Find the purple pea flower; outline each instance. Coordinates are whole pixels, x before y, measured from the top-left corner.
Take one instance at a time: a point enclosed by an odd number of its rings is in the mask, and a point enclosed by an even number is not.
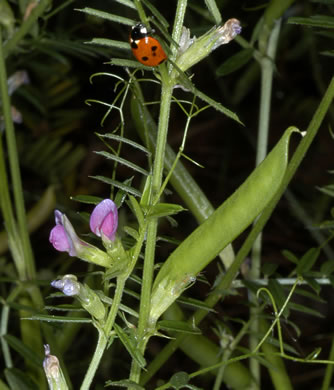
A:
[[[106,267],[110,267],[112,260],[108,254],[96,247],[80,239],[77,235],[71,223],[65,214],[61,213],[59,210],[55,210],[55,221],[56,225],[50,232],[49,240],[55,249],[59,251],[66,252],[71,256],[75,256],[83,260]]]
[[[75,232],[73,227],[68,219],[65,214],[61,213],[59,210],[55,210],[55,218],[56,226],[52,229],[50,233],[49,240],[52,244],[56,250],[63,252],[68,252],[70,256],[77,256],[77,251],[81,245],[86,245],[82,240],[81,241]]]
[[[91,215],[90,220],[90,228],[92,232],[103,239],[106,238],[109,240],[114,241],[118,225],[118,213],[116,204],[110,199],[104,199],[95,207]]]

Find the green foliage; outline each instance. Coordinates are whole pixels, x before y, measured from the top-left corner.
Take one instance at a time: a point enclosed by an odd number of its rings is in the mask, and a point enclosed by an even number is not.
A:
[[[1,304],[0,329],[3,370],[0,375],[0,389],[36,389],[59,388],[98,389],[104,386],[138,389],[260,388],[301,389],[295,380],[296,364],[301,385],[329,390],[333,373],[334,349],[327,346],[333,326],[327,305],[334,291],[332,186],[331,157],[334,85],[333,72],[333,0],[299,2],[275,0],[257,7],[248,2],[242,7],[236,2],[179,0],[174,4],[149,0],[118,0],[78,9],[79,3],[69,0],[53,4],[48,0],[0,2],[0,205],[3,222],[0,234]],[[56,252],[48,242],[54,207],[67,214],[87,251],[94,247],[95,261],[84,262],[63,252]],[[128,30],[139,21],[144,22],[169,55],[166,62],[154,68],[138,63],[131,54]],[[115,240],[88,232],[89,213],[105,198],[113,199],[118,209],[118,228]],[[76,300],[50,288],[50,282],[69,274],[75,274],[83,287]],[[306,378],[320,367],[326,371],[321,385]],[[236,20],[233,28],[243,27],[243,32],[229,31],[221,18]],[[177,371],[172,355],[181,352]],[[256,126],[258,142],[254,152]],[[111,263],[101,261],[106,255]]]

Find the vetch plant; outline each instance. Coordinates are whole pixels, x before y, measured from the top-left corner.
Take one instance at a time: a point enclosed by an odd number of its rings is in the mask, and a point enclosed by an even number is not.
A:
[[[334,348],[328,348],[328,335],[332,328],[325,299],[333,293],[333,236],[328,197],[333,196],[330,185],[322,188],[321,199],[310,186],[312,177],[317,180],[330,163],[322,157],[333,140],[318,132],[326,118],[331,126],[334,84],[328,31],[333,26],[331,6],[320,1],[296,7],[291,0],[272,0],[264,7],[255,10],[232,3],[221,6],[214,0],[189,4],[188,0],[177,0],[173,19],[170,3],[145,0],[115,1],[111,10],[87,8],[73,11],[68,1],[52,9],[48,0],[41,0],[36,6],[3,2],[0,12],[0,204],[5,232],[0,232],[1,294],[2,308],[0,320],[1,349],[5,368],[0,377],[0,389],[95,389],[105,386],[119,386],[131,389],[157,388],[250,389],[298,389],[294,369],[297,363],[309,387],[309,367],[325,366],[321,390],[331,389]],[[305,340],[309,315],[320,319],[313,333],[317,346]],[[106,110],[98,126],[95,110],[71,105],[79,100]],[[80,89],[87,80],[98,87],[95,98],[87,99],[87,88]],[[84,25],[86,36],[107,33],[84,44],[78,37]],[[101,149],[90,155],[94,130]],[[294,210],[287,212],[279,203],[285,195]],[[54,226],[45,233],[44,223],[54,215]],[[317,144],[320,149],[313,149],[312,168],[304,158]],[[25,75],[25,79],[13,88],[14,75]],[[68,218],[75,210],[81,216],[74,222]],[[12,106],[20,113],[20,125],[13,114]],[[70,19],[73,25],[68,30],[63,22]],[[39,190],[48,195],[39,199]],[[181,349],[182,359],[174,359]],[[258,127],[257,140],[252,129]]]

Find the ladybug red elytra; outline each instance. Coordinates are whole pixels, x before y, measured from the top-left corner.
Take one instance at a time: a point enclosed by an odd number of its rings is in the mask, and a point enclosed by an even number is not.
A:
[[[139,23],[132,27],[130,35],[130,43],[133,54],[139,62],[145,65],[153,67],[157,66],[164,62],[167,58],[166,54],[158,40],[149,35],[149,33],[145,25],[141,23]]]

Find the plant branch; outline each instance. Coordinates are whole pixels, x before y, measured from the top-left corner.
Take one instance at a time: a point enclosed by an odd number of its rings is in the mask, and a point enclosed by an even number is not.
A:
[[[257,146],[256,167],[264,160],[267,154],[268,144],[268,139],[270,120],[270,115],[273,75],[275,63],[274,62],[279,35],[281,23],[279,19],[275,24],[268,40],[268,44],[265,52],[260,60],[261,74],[261,87],[260,108]],[[251,293],[249,295],[250,302],[254,304],[250,309],[251,327],[251,335],[249,339],[249,345],[251,350],[255,349],[258,342],[257,336],[259,327],[258,314],[259,316],[257,301],[255,295]],[[260,233],[254,243],[252,251],[252,261],[249,273],[249,280],[260,278],[261,261],[262,237]],[[256,359],[250,359],[250,369],[255,380],[255,388],[260,385],[261,378],[260,369],[260,362]]]

